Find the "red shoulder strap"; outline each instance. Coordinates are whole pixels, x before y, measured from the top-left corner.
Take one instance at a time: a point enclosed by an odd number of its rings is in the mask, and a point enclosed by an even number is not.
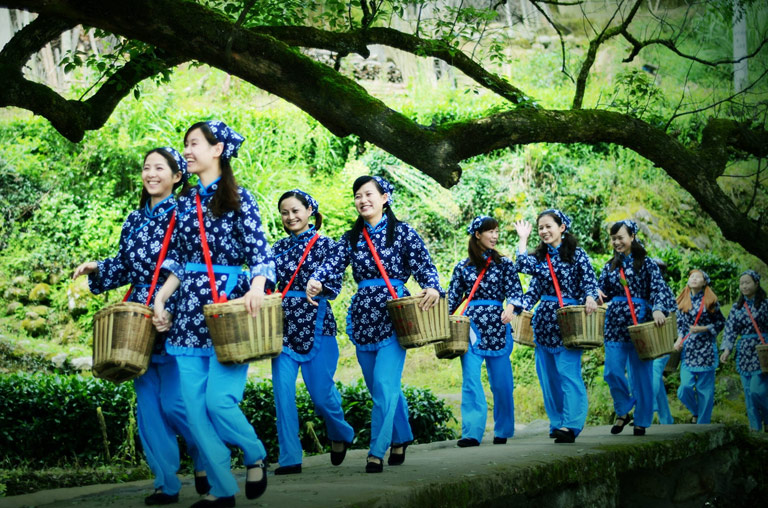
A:
[[[380,272],[393,299],[397,299],[398,298],[397,294],[392,285],[390,281],[387,273],[383,265],[373,244],[367,231],[367,228],[364,224],[363,229],[363,235],[366,241],[371,252],[375,262]]]
[[[310,240],[307,245],[299,262],[290,280],[285,287],[281,293],[284,295],[288,292],[293,282],[301,267],[312,247],[319,238],[319,233],[316,233]]]
[[[693,326],[696,326],[704,308],[704,298],[702,294],[702,299],[699,307],[698,312],[694,321]],[[682,340],[683,344],[686,340],[690,336],[691,332],[690,332],[684,336]]]
[[[552,276],[554,286],[560,307],[564,307],[564,303],[562,297],[561,291],[558,280],[554,271],[553,267],[549,253],[547,253],[546,258],[551,276]]]
[[[746,301],[745,300],[744,305],[744,306],[752,323],[755,330],[762,343],[765,344],[765,341],[761,332],[752,314]]]
[[[227,301],[226,294],[219,295],[216,286],[214,273],[209,248],[205,234],[204,221],[201,202],[199,194],[195,194],[196,201],[197,213],[199,224],[199,228],[203,253],[206,264],[212,291],[212,296],[214,303],[221,303]]]
[[[158,258],[154,272],[152,282],[150,287],[145,305],[149,307],[158,280],[161,266],[165,258],[172,234],[175,225],[176,211],[174,211],[168,225],[160,252]],[[135,286],[131,285],[123,298],[123,302],[127,301],[134,287]]]
[[[634,325],[638,325],[636,314],[630,291],[628,286],[628,282],[624,272],[623,267],[620,267],[620,282],[624,289],[630,310],[631,315]]]
[[[492,257],[489,256],[488,260],[487,260],[485,265],[480,272],[475,282],[472,287],[469,295],[465,301],[458,307],[463,310],[458,315],[464,315],[469,303],[472,299],[479,285],[492,261]]]

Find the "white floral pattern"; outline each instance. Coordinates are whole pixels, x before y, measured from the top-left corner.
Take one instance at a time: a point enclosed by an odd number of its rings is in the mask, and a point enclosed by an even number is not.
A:
[[[681,358],[690,371],[699,372],[715,370],[719,363],[716,338],[725,325],[725,319],[720,309],[719,303],[715,303],[713,313],[704,308],[696,326],[707,326],[710,331],[697,333],[688,335],[697,315],[705,291],[700,291],[696,294],[691,296],[691,309],[687,312],[677,309],[677,318],[678,336],[683,337],[688,336],[684,343]]]
[[[725,325],[723,338],[720,348],[722,350],[733,350],[736,343],[736,369],[741,374],[749,374],[761,372],[756,347],[761,342],[745,308],[734,303]],[[764,339],[768,339],[768,300],[763,300],[759,308],[755,308],[754,301],[747,300],[752,315]],[[737,341],[738,336],[742,339]]]

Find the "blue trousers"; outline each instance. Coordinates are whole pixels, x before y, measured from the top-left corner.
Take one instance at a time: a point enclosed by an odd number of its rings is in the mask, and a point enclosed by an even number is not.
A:
[[[462,419],[462,438],[472,438],[481,443],[485,429],[487,416],[487,404],[485,394],[481,380],[481,368],[484,360],[485,362],[494,403],[493,412],[495,437],[508,438],[514,436],[514,424],[513,375],[509,355],[486,357],[477,354],[470,348],[461,358],[463,380],[462,385],[461,413]]]
[[[242,398],[247,376],[248,364],[236,365],[221,365],[215,356],[177,356],[181,385],[182,396],[185,406],[190,430],[207,467],[208,480],[211,485],[210,494],[216,497],[225,497],[232,496],[238,492],[237,482],[231,472],[231,463],[230,452],[225,442],[243,449],[245,465],[250,465],[266,457],[266,450],[238,405]]]
[[[673,424],[674,420],[671,414],[670,410],[665,386],[663,382],[663,372],[669,360],[669,355],[665,355],[653,361],[653,375],[652,379],[654,398],[654,410],[658,416],[660,424]]]
[[[564,427],[573,431],[575,435],[579,435],[584,426],[588,410],[588,403],[587,394],[581,372],[581,361],[582,351],[564,349],[555,353],[550,352],[538,346],[535,350],[535,364],[543,395],[545,409],[550,421],[550,431]]]
[[[632,343],[627,344],[606,346],[605,351],[604,379],[607,383],[614,402],[614,410],[618,416],[625,415],[635,408],[634,421],[636,426],[646,428],[651,427],[653,416],[654,397],[653,384],[653,362],[640,360]],[[627,369],[631,378],[631,392],[627,375]]]
[[[763,430],[763,426],[768,424],[768,375],[763,374],[759,371],[740,375],[744,391],[746,407],[750,428],[758,431]]]
[[[682,362],[680,368],[680,384],[677,395],[680,400],[693,415],[697,417],[697,423],[703,424],[707,424],[711,423],[711,416],[714,404],[715,386],[715,370],[699,372],[693,372]]]
[[[396,340],[377,350],[367,351],[357,348],[356,352],[358,361],[361,367],[366,385],[372,397],[373,403],[371,418],[371,440],[369,454],[382,460],[391,443],[399,444],[413,441],[413,435],[408,419],[408,409],[407,402],[401,388],[401,380],[406,354],[404,350]]]
[[[174,357],[167,357],[163,363],[152,361],[144,374],[133,381],[137,399],[137,426],[147,462],[155,477],[154,487],[169,495],[178,494],[182,485],[177,476],[180,466],[177,434],[184,437],[196,471],[206,470],[188,426],[180,389],[178,369]]]
[[[338,346],[335,337],[327,336],[315,342],[316,354],[310,361],[298,362],[285,353],[272,359],[272,376],[277,419],[278,440],[280,449],[279,462],[281,466],[302,464],[302,449],[299,437],[299,422],[296,404],[296,380],[300,369],[306,386],[318,414],[323,417],[329,439],[333,441],[351,443],[354,436],[354,429],[345,421],[341,401],[341,396],[333,380],[339,356]]]

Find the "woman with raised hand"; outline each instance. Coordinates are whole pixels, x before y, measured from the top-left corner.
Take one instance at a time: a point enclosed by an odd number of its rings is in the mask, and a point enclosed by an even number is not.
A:
[[[532,228],[529,222],[517,221],[515,225],[519,238],[517,272],[529,274],[533,277],[523,300],[524,309],[529,310],[540,301],[534,312],[532,323],[535,340],[535,364],[543,394],[545,409],[550,421],[550,438],[554,438],[556,443],[573,443],[585,425],[588,408],[587,392],[581,373],[582,350],[565,349],[555,311],[562,305],[584,305],[587,313],[594,312],[597,307],[597,281],[588,256],[578,245],[577,239],[569,230],[572,220],[558,209],[547,209],[540,213],[536,221],[540,242],[533,254],[527,254],[526,245]]]
[[[617,419],[611,430],[612,435],[620,432],[634,420],[630,412],[635,408],[633,435],[643,436],[652,424],[655,394],[653,387],[653,362],[640,359],[629,335],[628,326],[653,320],[656,326],[663,326],[668,313],[675,311],[677,307],[673,293],[662,277],[658,266],[646,253],[645,249],[637,240],[638,225],[633,220],[623,220],[613,224],[610,229],[611,242],[614,248],[614,257],[604,266],[599,280],[600,302],[610,302],[606,314],[604,331],[605,341],[605,355],[604,378],[609,386]],[[631,388],[627,375],[631,376]]]
[[[468,228],[468,257],[458,263],[454,269],[448,293],[449,313],[466,306],[465,316],[470,318],[470,345],[468,351],[461,357],[462,373],[462,397],[461,401],[462,437],[456,444],[460,447],[480,446],[485,429],[488,409],[481,379],[481,367],[485,361],[490,387],[493,394],[494,444],[503,444],[514,435],[514,404],[513,393],[514,385],[510,357],[513,346],[511,322],[516,309],[518,313],[522,310],[522,287],[513,261],[503,256],[495,249],[499,235],[499,224],[493,217],[479,216],[474,219]]]
[[[724,335],[720,348],[722,352],[720,358],[721,363],[727,362],[735,344],[736,354],[736,368],[740,375],[744,392],[748,419],[750,428],[757,431],[763,430],[768,432],[768,374],[762,373],[756,347],[768,341],[768,299],[765,291],[760,285],[760,275],[753,270],[747,270],[740,275],[739,280],[740,297],[733,306],[725,324]]]
[[[347,334],[356,347],[357,358],[373,400],[371,419],[371,442],[365,472],[378,473],[383,471],[383,457],[389,447],[388,464],[394,466],[404,463],[406,448],[414,438],[409,424],[407,403],[401,387],[401,380],[406,354],[396,338],[392,322],[387,312],[386,302],[392,298],[390,290],[401,297],[409,294],[404,284],[412,274],[422,288],[420,308],[425,311],[436,304],[442,292],[437,271],[423,241],[413,228],[397,219],[392,209],[393,186],[383,178],[365,175],[357,178],[353,184],[354,205],[359,215],[351,230],[345,233],[338,243],[335,255],[328,257],[322,266],[315,271],[307,285],[306,291],[309,301],[322,293],[325,284],[339,276],[351,264],[354,278],[358,285],[358,291],[352,298],[347,317]],[[375,251],[380,259],[381,270],[374,257]]]
[[[235,495],[239,489],[230,469],[230,444],[242,449],[247,469],[245,491],[247,499],[257,498],[266,490],[267,480],[264,461],[266,450],[238,405],[242,398],[247,378],[248,364],[222,364],[218,361],[203,313],[203,306],[224,299],[243,298],[246,311],[255,317],[263,301],[265,282],[275,280],[274,258],[263,231],[258,206],[251,193],[236,184],[230,161],[235,156],[244,138],[219,120],[193,124],[184,136],[184,153],[190,173],[197,175],[198,183],[179,198],[179,217],[171,248],[162,267],[169,272],[168,279],[156,296],[154,321],[158,330],[170,330],[167,342],[168,353],[175,356],[179,367],[182,394],[190,428],[206,463],[211,489],[208,496],[194,504],[195,508],[235,506]],[[166,300],[178,289],[177,310],[172,325],[164,312]],[[250,267],[250,277],[244,276],[243,265]],[[215,280],[210,279],[209,268]]]
[[[323,223],[318,203],[311,195],[297,188],[283,194],[277,203],[283,226],[288,236],[277,241],[273,246],[276,263],[278,290],[283,294],[284,330],[282,354],[272,359],[272,376],[277,417],[278,438],[280,450],[279,466],[275,471],[276,475],[294,474],[302,472],[302,450],[299,438],[299,423],[296,402],[296,380],[300,369],[306,386],[318,414],[323,417],[331,444],[331,463],[340,466],[354,437],[354,429],[345,421],[339,392],[334,382],[339,353],[336,337],[336,323],[329,301],[337,296],[341,289],[341,276],[329,277],[323,287],[323,292],[314,298],[316,306],[308,303],[304,289],[310,276],[335,250],[335,241],[318,233]]]
[[[703,270],[695,269],[690,271],[687,284],[677,299],[678,308],[677,315],[678,339],[675,344],[675,349],[681,351],[680,384],[677,394],[680,400],[692,414],[692,423],[710,424],[714,404],[715,386],[715,371],[718,366],[717,336],[725,325],[725,319],[720,309],[717,297],[710,287],[710,278]]]
[[[187,165],[181,154],[169,146],[150,150],[145,156],[141,175],[143,184],[138,209],[129,214],[122,227],[118,253],[114,258],[80,264],[74,272],[73,278],[87,274],[90,291],[99,294],[126,284],[132,285],[124,301],[144,304],[148,299],[165,238],[173,231],[177,206],[173,192],[183,186],[182,193],[187,187]],[[174,358],[165,352],[165,334],[157,335],[148,370],[133,381],[137,402],[137,426],[147,462],[154,476],[154,493],[145,498],[146,505],[162,505],[177,502],[181,485],[176,473],[180,466],[177,434],[183,435],[195,467],[195,482],[198,493],[203,494],[209,490],[204,465],[188,427],[180,390],[178,369]],[[158,272],[158,278],[154,281],[157,288],[165,282],[166,275]]]

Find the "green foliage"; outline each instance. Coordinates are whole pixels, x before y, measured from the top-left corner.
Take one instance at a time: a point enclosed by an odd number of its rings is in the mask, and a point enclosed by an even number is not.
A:
[[[666,278],[677,295],[687,284],[689,272],[694,269],[700,269],[707,273],[711,280],[711,287],[721,302],[728,302],[733,301],[739,297],[738,278],[741,268],[736,262],[726,259],[714,252],[681,251],[673,248],[667,248],[656,251],[653,255],[662,259],[667,265]]]
[[[75,375],[17,374],[0,376],[0,468],[31,467],[53,467],[62,465],[107,464],[96,408],[101,407],[105,418],[109,452],[113,462],[136,465],[140,462],[136,445],[138,437],[134,418],[135,398],[132,383],[117,385],[97,379]],[[409,418],[416,443],[422,443],[455,438],[453,431],[447,425],[455,420],[451,410],[429,390],[405,386],[404,392],[410,408]],[[271,380],[259,380],[246,383],[241,409],[266,447],[271,460],[276,460],[278,452],[274,399]],[[345,417],[355,430],[354,448],[366,448],[370,440],[370,416],[372,402],[366,386],[359,381],[351,385],[336,384],[341,394]],[[297,407],[301,424],[300,438],[307,452],[327,452],[331,448],[322,419],[316,414],[305,386],[301,384],[297,391]]]

